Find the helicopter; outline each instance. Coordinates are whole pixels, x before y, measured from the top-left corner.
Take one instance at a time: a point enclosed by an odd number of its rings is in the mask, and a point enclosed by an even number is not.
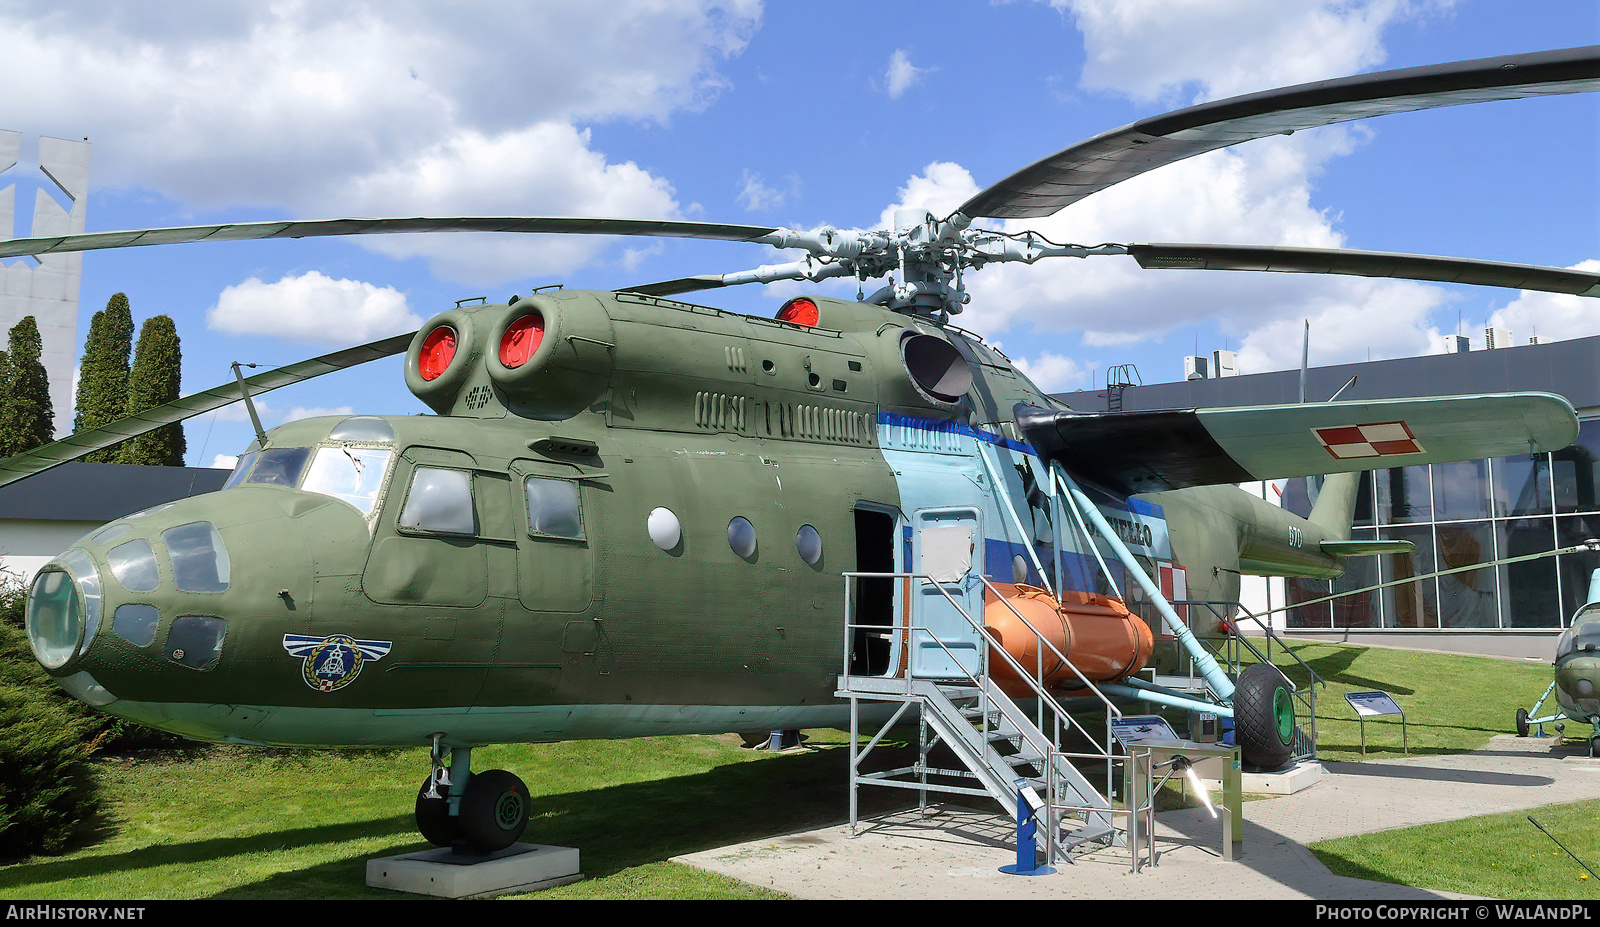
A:
[[[1116,684],[1186,651],[1207,681],[1208,697],[1158,697],[1234,715],[1246,763],[1275,769],[1288,759],[1295,719],[1286,679],[1266,665],[1231,679],[1196,641],[1217,623],[1173,608],[1172,600],[1237,601],[1240,574],[1332,578],[1348,559],[1396,548],[1349,537],[1356,482],[1361,470],[1561,449],[1577,436],[1576,413],[1561,396],[1529,393],[1100,414],[1077,413],[1038,389],[1003,353],[951,322],[969,300],[964,276],[993,263],[1127,256],[1148,269],[1223,269],[1400,277],[1600,296],[1600,274],[1441,257],[1285,247],[1156,243],[1078,245],[998,229],[997,220],[1041,218],[1119,182],[1184,158],[1266,136],[1388,113],[1600,88],[1600,46],[1380,72],[1220,100],[1137,122],[1050,155],[979,192],[946,218],[903,209],[889,228],[807,230],[701,222],[568,217],[430,217],[254,222],[0,241],[0,257],[191,242],[454,231],[673,237],[759,243],[804,254],[794,261],[594,292],[547,288],[500,303],[464,300],[411,332],[233,382],[0,462],[2,485],[142,432],[337,369],[403,353],[405,383],[433,415],[337,415],[260,428],[222,490],[126,516],[90,534],[39,571],[28,594],[27,633],[35,657],[63,689],[103,711],[203,741],[308,747],[430,745],[430,769],[417,795],[416,825],[429,842],[487,853],[512,845],[528,824],[528,787],[510,771],[472,771],[471,750],[490,743],[842,727],[849,709],[834,695],[839,676],[953,675],[990,648],[1012,648],[1009,628],[982,633],[953,619],[953,609],[983,615],[994,592],[1044,602],[1069,637],[1112,641],[1069,652],[1098,681]],[[797,295],[767,319],[683,301],[684,295],[755,282],[884,279],[857,301]],[[1239,482],[1331,473],[1311,514],[1303,519],[1238,489]],[[841,573],[874,575],[846,597]]]
[[[1515,731],[1519,737],[1527,737],[1535,727],[1543,737],[1543,725],[1553,723],[1559,734],[1565,736],[1565,720],[1589,724],[1587,741],[1591,758],[1600,753],[1600,699],[1596,695],[1596,684],[1600,679],[1600,569],[1592,575],[1586,603],[1577,610],[1563,634],[1558,638],[1552,663],[1553,680],[1531,709],[1518,708],[1515,714]],[[1553,693],[1556,699],[1556,708],[1549,715],[1540,713]]]

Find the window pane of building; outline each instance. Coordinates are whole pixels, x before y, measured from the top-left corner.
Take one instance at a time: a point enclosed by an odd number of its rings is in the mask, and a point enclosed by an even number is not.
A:
[[[1497,572],[1502,593],[1502,627],[1557,627],[1560,623],[1556,565],[1552,557],[1502,565]],[[1500,554],[1501,558],[1511,558],[1555,549],[1554,520],[1546,518],[1530,518],[1496,522]]]
[[[1415,466],[1392,469],[1376,473],[1377,516],[1379,524],[1414,523],[1426,522],[1432,519],[1432,498],[1428,466]]]
[[[1536,454],[1497,458],[1492,461],[1494,489],[1494,509],[1497,516],[1523,516],[1549,514],[1553,511],[1549,454]]]
[[[1579,553],[1564,555],[1558,558],[1561,624],[1565,625],[1578,608],[1587,603],[1591,578],[1596,568],[1600,568],[1600,552],[1584,551]],[[1562,548],[1577,545],[1589,540],[1600,538],[1600,515],[1562,517],[1557,519],[1557,545]]]
[[[1494,541],[1492,523],[1486,521],[1437,525],[1435,534],[1440,571],[1468,568],[1437,578],[1439,626],[1447,628],[1492,628],[1498,626],[1498,613],[1494,567],[1488,564],[1493,560]]]
[[[1581,422],[1578,438],[1574,445],[1552,454],[1552,480],[1557,512],[1564,513],[1600,510],[1596,494],[1596,464],[1600,459],[1600,421]]]
[[[1387,587],[1381,593],[1387,627],[1417,628],[1438,626],[1437,589],[1435,581],[1429,578]],[[1384,570],[1386,583],[1429,575],[1437,570],[1431,527],[1425,525],[1384,530],[1384,537],[1412,541],[1417,547],[1415,553],[1384,555]]]
[[[1379,592],[1374,590],[1339,597],[1331,602],[1333,626],[1343,628],[1377,628],[1383,626]],[[1379,584],[1380,557],[1376,556],[1352,557],[1345,561],[1345,572],[1332,582],[1332,593],[1343,593]],[[1364,540],[1376,539],[1378,533],[1372,529],[1354,529],[1351,539]]]
[[[1488,466],[1486,459],[1435,464],[1432,469],[1433,519],[1440,521],[1486,518],[1490,516]]]
[[[1332,628],[1331,603],[1323,602],[1314,605],[1292,607],[1287,610],[1285,622],[1287,628]],[[1298,603],[1325,597],[1331,593],[1330,582],[1326,580],[1288,578],[1283,582],[1288,603]]]

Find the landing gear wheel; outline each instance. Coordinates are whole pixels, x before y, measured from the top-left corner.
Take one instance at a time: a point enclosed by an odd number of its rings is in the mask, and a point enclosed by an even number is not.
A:
[[[457,821],[449,815],[447,791],[443,786],[439,790],[439,797],[429,797],[428,793],[433,780],[431,775],[421,786],[416,800],[415,819],[418,830],[429,843],[441,847],[451,847],[459,835]]]
[[[520,838],[529,820],[531,800],[527,787],[516,775],[504,770],[490,770],[473,774],[468,780],[462,796],[457,823],[460,833],[472,850],[481,853],[490,853],[506,848]]]
[[[1526,709],[1519,708],[1516,712],[1515,719],[1515,729],[1518,737],[1527,737],[1529,733],[1529,716]]]
[[[1284,767],[1291,758],[1295,725],[1293,695],[1288,682],[1276,668],[1267,664],[1256,664],[1243,671],[1239,678],[1233,700],[1236,741],[1241,750],[1241,761],[1264,771],[1272,771]]]

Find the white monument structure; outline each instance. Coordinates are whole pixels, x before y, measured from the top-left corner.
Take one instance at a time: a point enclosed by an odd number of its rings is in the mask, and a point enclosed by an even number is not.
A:
[[[90,142],[39,136],[36,144],[25,145],[23,133],[0,129],[0,238],[18,238],[83,233],[85,224],[90,157]],[[78,308],[82,258],[79,252],[0,262],[0,349],[4,348],[4,333],[26,316],[34,315],[41,334],[43,363],[48,373],[57,436],[71,432],[74,412],[73,380],[77,347]],[[27,193],[33,193],[31,225],[19,222],[18,209],[28,210]]]

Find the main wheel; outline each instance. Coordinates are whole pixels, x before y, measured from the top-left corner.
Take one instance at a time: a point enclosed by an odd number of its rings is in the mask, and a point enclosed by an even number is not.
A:
[[[1267,664],[1257,664],[1248,668],[1240,675],[1233,699],[1236,738],[1243,762],[1264,771],[1281,769],[1291,759],[1295,726],[1293,696],[1289,683],[1275,667]]]
[[[1520,708],[1516,710],[1515,721],[1515,729],[1518,737],[1527,737],[1529,733],[1529,716],[1526,709]]]
[[[529,820],[531,800],[527,787],[516,775],[504,770],[491,770],[472,774],[468,780],[461,799],[457,824],[460,834],[475,852],[487,853],[506,848],[520,838]]]
[[[448,802],[445,789],[441,788],[438,797],[429,797],[428,793],[432,779],[431,775],[421,786],[416,800],[415,819],[418,830],[427,841],[436,846],[451,847],[459,835],[456,820],[449,815]]]

